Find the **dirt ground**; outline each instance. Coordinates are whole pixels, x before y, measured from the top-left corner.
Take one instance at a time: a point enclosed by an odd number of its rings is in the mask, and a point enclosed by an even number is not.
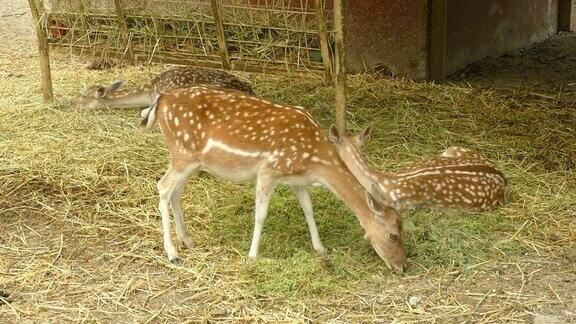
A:
[[[564,91],[569,92],[574,88],[576,81],[576,72],[573,67],[576,63],[576,39],[572,33],[565,32],[557,35],[545,42],[539,43],[529,48],[514,51],[499,57],[486,58],[463,69],[453,75],[450,80],[465,80],[478,86],[493,87],[501,87],[506,84],[516,86],[532,86],[539,89],[555,92],[560,96],[565,95]]]
[[[541,130],[536,117],[527,121],[507,120],[504,114],[496,122],[481,114],[479,121],[490,123],[508,138],[491,138],[484,143],[496,147],[491,157],[500,158],[516,189],[512,191],[510,206],[486,218],[507,224],[494,235],[489,232],[493,224],[476,222],[465,215],[449,214],[481,237],[475,238],[463,229],[449,233],[464,237],[463,246],[450,246],[453,241],[434,240],[433,225],[451,227],[440,213],[425,214],[432,219],[419,233],[433,243],[429,249],[415,249],[411,272],[401,278],[389,274],[368,248],[358,252],[359,242],[338,243],[326,227],[320,234],[335,246],[331,262],[307,252],[307,243],[296,243],[294,250],[273,250],[274,242],[292,243],[297,234],[306,238],[305,226],[285,236],[279,222],[269,224],[264,233],[280,233],[278,237],[269,238],[263,252],[266,256],[255,265],[244,258],[252,218],[230,220],[218,215],[233,209],[240,215],[251,214],[250,186],[230,186],[203,176],[195,183],[206,190],[185,202],[194,237],[203,243],[197,248],[183,253],[186,259],[182,268],[166,263],[160,241],[160,220],[153,215],[155,197],[153,176],[165,168],[165,151],[154,146],[140,152],[123,146],[128,141],[159,144],[154,134],[144,136],[124,130],[137,124],[137,118],[127,113],[107,112],[96,117],[42,105],[39,92],[37,54],[26,1],[0,1],[0,141],[0,237],[0,322],[204,322],[208,321],[359,322],[524,322],[553,323],[576,322],[576,204],[574,145],[568,141],[576,134],[573,109],[576,104],[576,35],[566,32],[531,48],[496,58],[487,58],[457,73],[444,85],[422,85],[423,89],[440,93],[446,101],[474,103],[481,107],[501,105],[519,115],[527,104],[551,108],[546,114],[558,128]],[[376,97],[383,88],[389,90],[383,100],[392,101],[400,113],[419,100],[426,111],[436,101],[410,82],[392,81],[366,92]],[[84,64],[63,54],[52,56],[54,81],[59,100],[87,81],[77,74]],[[548,135],[568,147],[526,149],[519,142],[532,130],[536,138]],[[461,265],[426,260],[428,254],[436,258],[439,241],[446,250],[458,250],[467,261]],[[92,126],[106,131],[101,144],[86,152],[75,147],[89,136],[78,131],[87,129]],[[141,78],[162,68],[130,67],[125,71]],[[272,206],[278,211],[297,210],[283,195]],[[122,165],[106,165],[106,159],[118,159],[119,154],[128,156]],[[96,73],[90,81],[111,79],[113,72]],[[142,198],[129,201],[126,190],[141,190]],[[317,207],[320,221],[327,218],[321,213],[335,201],[327,201]],[[202,215],[223,226],[220,230],[192,215]],[[465,140],[468,135],[445,131],[450,140]],[[40,159],[42,154],[62,163],[58,168]],[[466,118],[455,114],[451,119],[428,122],[455,123]],[[280,101],[285,96],[284,89],[267,91]],[[375,162],[384,161],[385,152],[372,150]],[[314,93],[315,85],[303,80],[301,86]],[[408,151],[413,142],[407,140],[396,148]],[[472,247],[487,249],[480,259]],[[223,232],[235,227],[241,227],[240,234]],[[263,89],[267,79],[253,79]],[[421,119],[411,126],[417,135]],[[422,214],[413,214],[411,218],[424,222]],[[450,97],[453,90],[461,93],[459,98]],[[502,145],[517,140],[518,147]],[[524,177],[530,177],[530,186],[524,186]],[[18,147],[27,147],[27,152],[13,151]],[[42,120],[42,113],[57,116]],[[117,183],[114,176],[127,174]],[[349,236],[361,236],[352,228]],[[88,161],[78,166],[67,162]],[[346,222],[332,223],[347,228]],[[520,126],[526,133],[514,133]],[[559,217],[540,218],[542,214]],[[546,197],[544,203],[534,197]],[[351,91],[365,91],[353,86]]]

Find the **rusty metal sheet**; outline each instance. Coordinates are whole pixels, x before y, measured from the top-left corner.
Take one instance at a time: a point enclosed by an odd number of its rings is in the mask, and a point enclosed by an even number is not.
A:
[[[347,43],[348,49],[347,56],[348,69],[352,72],[370,71],[379,66],[384,66],[395,75],[403,76],[414,79],[421,80],[426,79],[427,61],[427,23],[428,19],[427,6],[427,1],[379,0],[365,0],[361,1],[347,1],[346,20]]]

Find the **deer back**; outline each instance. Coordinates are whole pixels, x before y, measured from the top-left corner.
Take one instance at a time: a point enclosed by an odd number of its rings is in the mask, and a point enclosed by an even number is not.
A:
[[[185,88],[197,85],[205,85],[236,90],[250,94],[255,94],[251,86],[241,81],[235,76],[223,70],[197,67],[177,67],[159,74],[150,81],[150,84],[156,93],[161,93],[181,88]]]
[[[279,175],[288,175],[302,173],[316,166],[343,166],[333,147],[305,109],[301,107],[276,104],[263,99],[247,95],[239,91],[227,90],[210,86],[199,86],[186,89],[180,89],[163,94],[158,100],[156,115],[157,120],[169,146],[172,154],[195,159],[205,165],[228,170],[238,170],[251,167],[264,168]]]
[[[503,200],[506,181],[502,173],[493,166],[487,163],[484,158],[474,155],[465,155],[461,157],[449,157],[441,156],[423,161],[416,162],[396,171],[388,187],[392,199],[397,201],[397,204],[403,208],[423,207],[432,208],[461,208],[478,210],[496,208]]]

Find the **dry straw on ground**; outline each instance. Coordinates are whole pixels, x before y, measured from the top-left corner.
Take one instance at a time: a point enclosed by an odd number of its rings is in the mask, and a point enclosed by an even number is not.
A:
[[[352,130],[371,122],[377,131],[366,149],[369,160],[383,169],[393,169],[412,160],[436,154],[448,145],[463,145],[483,153],[501,167],[511,183],[507,203],[499,211],[484,213],[419,211],[404,214],[410,270],[402,277],[392,275],[362,238],[362,231],[350,211],[325,190],[312,190],[320,234],[328,251],[327,258],[313,254],[304,218],[292,193],[281,186],[275,193],[263,237],[261,257],[253,262],[246,259],[253,221],[253,184],[233,184],[202,174],[189,182],[184,199],[187,224],[197,247],[181,253],[184,263],[179,268],[166,262],[162,247],[155,184],[167,167],[167,153],[158,130],[146,134],[138,130],[138,110],[100,111],[71,110],[63,100],[91,82],[108,82],[122,76],[131,87],[165,68],[132,66],[104,71],[85,71],[83,63],[63,54],[53,55],[54,88],[63,105],[41,105],[35,55],[4,45],[0,50],[0,224],[0,318],[7,322],[35,321],[157,322],[176,321],[302,321],[313,320],[339,322],[380,321],[457,321],[492,322],[530,320],[534,314],[550,314],[574,321],[576,270],[576,162],[574,86],[565,85],[561,93],[528,86],[503,87],[456,84],[435,85],[398,80],[376,80],[363,76],[350,78],[349,119]],[[240,75],[254,84],[257,93],[269,99],[306,106],[325,128],[332,122],[333,90],[319,79]]]

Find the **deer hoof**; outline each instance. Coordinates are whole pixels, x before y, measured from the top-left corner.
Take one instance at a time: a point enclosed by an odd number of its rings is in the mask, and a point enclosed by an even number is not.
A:
[[[180,263],[182,263],[180,258],[176,257],[177,258],[174,258],[168,261],[174,265],[179,266],[182,264]]]
[[[322,254],[326,254],[326,249],[322,246],[320,247],[318,247],[314,249],[317,253]]]
[[[194,247],[194,243],[193,240],[188,237],[181,239],[181,242],[185,248],[186,248],[190,249]]]

